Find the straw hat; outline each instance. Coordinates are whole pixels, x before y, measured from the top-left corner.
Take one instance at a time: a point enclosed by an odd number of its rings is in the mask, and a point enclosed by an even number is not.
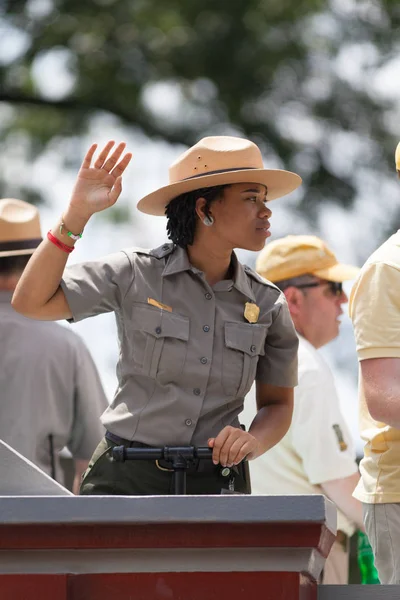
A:
[[[169,170],[169,184],[147,195],[138,202],[137,206],[140,211],[148,214],[161,216],[165,214],[165,208],[172,199],[182,194],[201,188],[238,183],[256,183],[265,185],[267,189],[267,200],[270,201],[290,193],[300,185],[302,180],[297,174],[282,170],[265,169],[263,164],[260,150],[254,143],[242,138],[226,136],[217,136],[204,138],[181,155],[171,166]]]
[[[36,207],[21,200],[9,198],[0,199],[0,257],[24,255],[32,254],[42,240],[40,225],[39,213]]]
[[[335,282],[342,282],[356,278],[360,269],[350,265],[339,263],[335,255],[325,242],[316,236],[308,235],[290,235],[268,243],[258,256],[256,263],[256,271],[265,278],[275,283],[284,280],[308,274]]]

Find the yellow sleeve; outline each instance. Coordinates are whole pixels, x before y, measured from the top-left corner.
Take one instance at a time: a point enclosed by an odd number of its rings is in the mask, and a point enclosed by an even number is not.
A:
[[[351,292],[349,303],[349,312],[353,325],[358,356],[360,360],[372,358],[400,358],[400,266],[379,262],[367,265],[363,268]]]

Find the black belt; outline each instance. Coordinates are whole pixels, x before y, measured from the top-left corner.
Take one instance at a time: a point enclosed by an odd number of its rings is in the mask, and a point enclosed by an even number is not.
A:
[[[129,447],[139,447],[148,448],[152,447],[148,445],[141,442],[129,440],[120,437],[107,430],[105,434],[106,439],[108,439],[113,442],[119,445],[123,445]]]

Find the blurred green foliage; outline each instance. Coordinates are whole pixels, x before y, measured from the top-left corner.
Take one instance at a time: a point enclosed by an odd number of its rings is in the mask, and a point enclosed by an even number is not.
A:
[[[3,32],[12,31],[21,36],[21,49],[13,56],[0,58],[0,106],[12,107],[0,125],[0,144],[5,148],[17,131],[27,134],[29,155],[36,158],[52,140],[78,136],[86,131],[94,114],[112,113],[127,127],[139,128],[146,136],[190,145],[204,135],[230,133],[249,137],[260,145],[266,157],[282,167],[298,171],[304,179],[304,196],[300,206],[311,218],[323,199],[350,206],[354,199],[358,176],[366,169],[382,173],[393,173],[393,152],[400,131],[395,98],[390,101],[372,86],[373,78],[380,68],[398,55],[400,15],[400,6],[396,0],[337,0],[327,3],[320,0],[205,0],[171,0],[164,2],[152,0],[3,0],[0,17]],[[67,90],[55,97],[38,86],[35,75],[51,56],[59,61],[70,82]],[[349,155],[335,156],[340,148],[353,148]],[[353,66],[346,61],[345,56],[353,57]],[[175,101],[169,106],[171,92]]]

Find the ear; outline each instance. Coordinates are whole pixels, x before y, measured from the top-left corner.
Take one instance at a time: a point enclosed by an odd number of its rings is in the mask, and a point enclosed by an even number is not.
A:
[[[301,310],[304,300],[304,296],[300,290],[293,286],[289,286],[291,287],[286,288],[284,292],[288,305],[291,315],[297,316]]]
[[[201,221],[203,221],[207,215],[204,211],[204,209],[206,205],[206,201],[204,197],[199,197],[196,201],[195,210],[197,215]],[[211,214],[211,211],[208,212]]]

